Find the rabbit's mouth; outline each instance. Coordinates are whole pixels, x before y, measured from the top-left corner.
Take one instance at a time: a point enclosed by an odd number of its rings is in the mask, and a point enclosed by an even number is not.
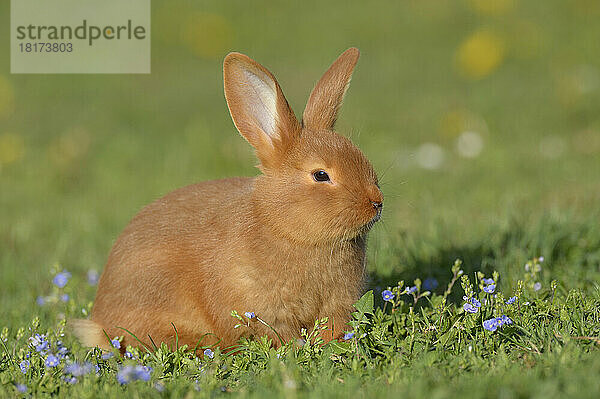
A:
[[[382,212],[380,211],[378,211],[371,221],[372,225],[373,224],[377,222],[381,219],[381,216]]]
[[[374,225],[377,222],[381,219],[382,212],[381,209],[378,209],[374,217],[368,222],[363,226],[363,230],[366,232],[370,230]]]

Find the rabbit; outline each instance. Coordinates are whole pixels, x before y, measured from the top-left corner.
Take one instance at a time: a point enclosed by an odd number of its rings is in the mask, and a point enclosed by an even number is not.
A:
[[[321,332],[324,343],[342,337],[354,303],[361,295],[365,279],[367,233],[382,215],[383,198],[374,169],[363,153],[348,139],[333,131],[337,115],[359,56],[358,48],[350,48],[338,57],[312,90],[300,123],[296,118],[274,76],[264,67],[245,55],[233,51],[224,58],[224,88],[227,105],[236,128],[255,150],[261,174],[256,177],[237,177],[199,183],[175,190],[142,209],[132,220],[115,242],[101,276],[90,320],[72,320],[74,333],[84,345],[110,349],[110,338],[122,336],[121,347],[165,343],[171,347],[185,345],[190,349],[210,345],[231,348],[243,337],[268,335],[274,346],[300,337],[303,327],[310,330],[317,318],[328,318],[326,329]],[[231,316],[233,309],[239,313],[252,312],[240,328],[233,328],[240,321]]]

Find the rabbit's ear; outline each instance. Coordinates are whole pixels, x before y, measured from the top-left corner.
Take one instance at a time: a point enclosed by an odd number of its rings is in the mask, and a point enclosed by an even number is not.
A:
[[[224,86],[226,99],[234,124],[243,137],[255,148],[262,165],[266,167],[275,167],[288,146],[299,134],[300,126],[283,93],[275,78],[268,70],[258,63],[245,55],[233,52],[227,55],[224,61]]]
[[[303,125],[315,129],[322,129],[333,130],[336,120],[339,108],[342,104],[343,98],[350,82],[354,68],[358,60],[360,54],[358,48],[349,48],[337,58],[337,59],[324,74],[316,85],[311,94],[303,114]]]

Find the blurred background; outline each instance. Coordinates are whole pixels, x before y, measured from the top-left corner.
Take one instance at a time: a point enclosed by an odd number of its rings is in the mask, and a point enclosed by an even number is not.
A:
[[[468,269],[521,267],[527,257],[552,254],[563,241],[582,239],[563,226],[585,220],[589,230],[597,226],[600,191],[600,1],[586,0],[532,2],[521,0],[412,0],[369,3],[353,0],[276,3],[271,1],[152,1],[152,73],[148,75],[11,75],[9,64],[9,2],[1,2],[0,81],[0,275],[2,312],[9,320],[20,319],[25,305],[34,308],[36,295],[50,285],[50,270],[57,264],[79,276],[91,269],[101,271],[113,241],[134,214],[146,204],[176,188],[203,180],[258,173],[251,148],[237,133],[227,111],[222,88],[222,60],[229,51],[240,51],[256,59],[275,74],[298,117],[314,84],[330,64],[346,47],[357,46],[362,52],[336,128],[360,146],[379,171],[386,200],[384,220],[371,235],[370,256],[371,285],[394,284],[394,279],[432,276],[447,280],[447,268],[457,256],[463,258]],[[522,252],[502,253],[503,242],[515,242]],[[581,248],[594,248],[597,242],[586,241]]]

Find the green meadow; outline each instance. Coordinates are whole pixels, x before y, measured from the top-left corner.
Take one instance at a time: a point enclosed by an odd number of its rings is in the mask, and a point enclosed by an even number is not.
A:
[[[533,2],[522,0],[392,1],[269,2],[156,0],[152,2],[152,72],[148,75],[22,75],[10,73],[9,2],[0,3],[0,313],[0,397],[290,397],[408,397],[596,398],[600,396],[600,57],[600,2],[587,0]],[[385,197],[383,218],[369,235],[367,290],[347,328],[347,339],[323,346],[315,338],[320,326],[305,332],[304,343],[291,342],[275,350],[264,340],[241,342],[241,351],[231,356],[212,346],[203,358],[163,347],[131,350],[126,358],[83,348],[64,326],[64,319],[85,317],[95,297],[94,272],[101,273],[112,244],[125,225],[143,206],[176,188],[204,180],[257,174],[255,154],[232,124],[223,95],[222,60],[230,50],[247,54],[273,71],[298,117],[315,82],[344,49],[356,45],[362,52],[336,128],[352,139],[365,153],[378,171]],[[248,317],[239,315],[243,329]]]

